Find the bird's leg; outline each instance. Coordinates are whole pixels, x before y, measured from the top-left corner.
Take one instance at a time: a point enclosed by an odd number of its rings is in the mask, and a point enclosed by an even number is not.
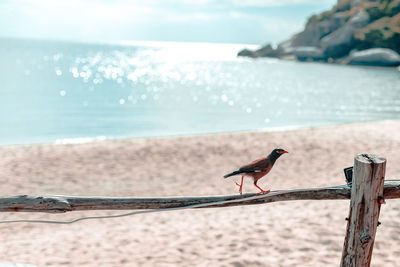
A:
[[[241,184],[240,185],[236,182],[235,182],[238,187],[239,185],[239,191],[240,195],[242,195],[242,191],[243,183],[244,176],[242,176],[241,179]]]
[[[266,191],[261,188],[257,185],[257,180],[255,181],[254,182],[255,187],[256,187],[260,190],[262,191],[258,193],[257,194],[257,195],[262,194],[267,194],[271,191],[270,190],[266,190]]]

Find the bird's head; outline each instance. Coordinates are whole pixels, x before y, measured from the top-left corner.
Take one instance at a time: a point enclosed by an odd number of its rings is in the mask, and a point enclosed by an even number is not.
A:
[[[286,153],[290,153],[289,152],[285,150],[280,148],[278,148],[274,149],[271,153],[270,156],[272,160],[275,160],[281,156]]]
[[[277,148],[273,150],[272,153],[275,153],[281,155],[285,153],[289,153],[289,152],[283,149]]]

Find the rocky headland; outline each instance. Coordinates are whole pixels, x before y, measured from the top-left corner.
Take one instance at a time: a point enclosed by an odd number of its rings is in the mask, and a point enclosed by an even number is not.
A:
[[[245,56],[254,58],[261,57],[273,57],[287,59],[296,59],[302,61],[314,61],[345,64],[378,66],[391,67],[400,65],[400,0],[338,0],[337,4],[330,10],[317,15],[314,15],[309,18],[303,31],[293,36],[288,40],[281,43],[275,48],[268,44],[256,50],[251,50],[245,49],[239,52],[237,56]]]

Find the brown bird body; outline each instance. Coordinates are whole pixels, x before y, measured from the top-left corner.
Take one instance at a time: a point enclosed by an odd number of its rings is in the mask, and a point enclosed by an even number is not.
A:
[[[243,181],[244,176],[252,177],[254,182],[254,186],[261,190],[260,194],[265,194],[270,192],[270,190],[264,190],[257,185],[257,181],[270,172],[275,162],[279,157],[285,153],[288,153],[288,151],[281,149],[274,149],[267,157],[263,157],[255,160],[247,164],[242,166],[237,170],[231,173],[225,175],[224,178],[227,178],[231,176],[238,175],[242,175],[241,184],[235,183],[240,187],[238,192],[242,195]]]

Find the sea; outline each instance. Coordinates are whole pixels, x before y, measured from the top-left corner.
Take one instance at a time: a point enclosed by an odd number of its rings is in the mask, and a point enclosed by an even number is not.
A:
[[[0,42],[0,145],[12,145],[50,143],[78,143],[112,139],[211,134],[228,132],[288,129],[368,121],[400,119],[400,70],[395,68],[390,69],[291,61],[269,58],[255,59],[236,57],[239,50],[256,46],[236,44],[153,42],[126,41],[104,42],[82,42],[12,39],[2,38]]]

